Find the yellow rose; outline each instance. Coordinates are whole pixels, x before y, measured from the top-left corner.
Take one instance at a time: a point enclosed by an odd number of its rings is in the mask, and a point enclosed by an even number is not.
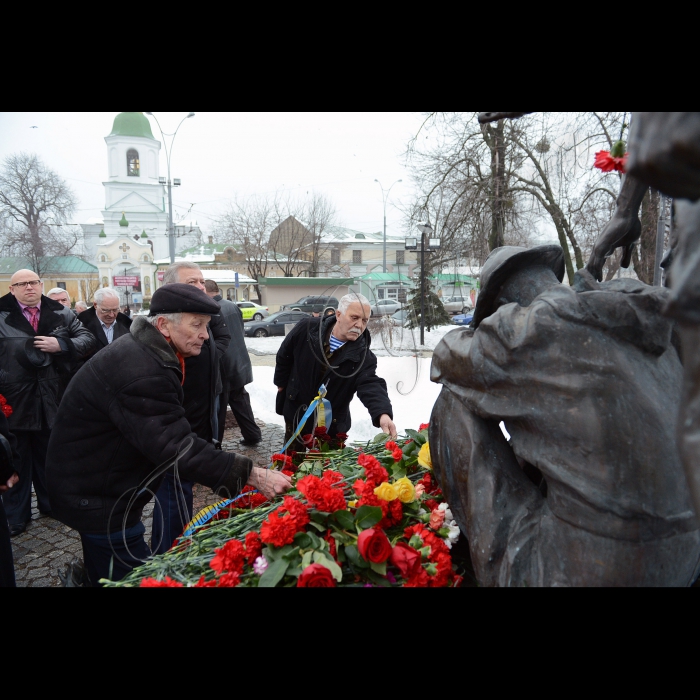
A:
[[[433,470],[430,451],[429,442],[426,441],[423,445],[420,450],[417,458],[418,464],[427,469]]]
[[[415,489],[411,481],[407,477],[403,477],[395,482],[394,485],[398,491],[398,498],[403,503],[412,503],[415,499]]]
[[[379,498],[386,501],[393,501],[399,497],[399,492],[398,488],[394,485],[384,482],[378,487],[374,489],[374,494]]]

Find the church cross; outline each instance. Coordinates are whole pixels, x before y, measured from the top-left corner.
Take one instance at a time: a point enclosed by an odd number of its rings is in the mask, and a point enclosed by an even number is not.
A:
[[[123,243],[122,246],[119,247],[122,252],[126,253],[126,251],[130,249],[130,246],[126,245],[126,243]]]

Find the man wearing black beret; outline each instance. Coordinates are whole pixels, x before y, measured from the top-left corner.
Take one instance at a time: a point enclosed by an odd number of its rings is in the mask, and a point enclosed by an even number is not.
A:
[[[150,501],[166,471],[207,486],[227,497],[233,497],[248,483],[270,498],[289,490],[291,481],[281,473],[253,467],[250,458],[217,450],[193,432],[185,416],[182,387],[186,358],[197,356],[208,337],[207,326],[212,315],[219,314],[219,306],[199,290],[188,284],[170,284],[154,292],[148,317],[138,316],[131,325],[131,334],[120,337],[89,360],[74,377],[63,398],[49,445],[47,479],[55,518],[80,532],[86,569],[93,586],[102,578],[120,579],[151,554],[144,539],[143,508]]]

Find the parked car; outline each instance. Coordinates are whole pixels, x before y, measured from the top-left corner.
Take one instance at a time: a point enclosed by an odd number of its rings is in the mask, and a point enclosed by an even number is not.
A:
[[[459,325],[470,325],[473,319],[473,313],[469,313],[467,314],[462,314],[454,315],[451,321],[452,324]]]
[[[402,304],[397,301],[390,299],[384,299],[374,302],[371,306],[372,315],[376,316],[379,315],[391,315],[402,309]]]
[[[408,320],[410,310],[402,308],[394,313],[391,317],[391,319],[395,325],[404,326]]]
[[[269,311],[268,307],[264,307],[255,303],[247,301],[240,301],[235,303],[241,311],[243,316],[243,320],[246,321],[253,320],[260,321],[269,316]]]
[[[446,311],[455,314],[463,314],[468,312],[473,308],[471,301],[468,297],[452,296],[441,299]]]
[[[338,299],[331,296],[306,296],[291,304],[286,304],[282,306],[280,310],[285,311],[300,311],[308,313],[323,313],[324,315],[332,309],[333,313],[338,307]]]
[[[247,324],[244,329],[245,336],[250,337],[258,337],[281,336],[285,335],[285,325],[295,323],[309,318],[309,314],[302,312],[290,312],[280,311],[270,315],[268,318],[262,321],[253,321]]]

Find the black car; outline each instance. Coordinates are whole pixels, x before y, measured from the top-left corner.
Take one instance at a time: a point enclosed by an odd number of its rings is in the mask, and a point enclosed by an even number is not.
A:
[[[316,313],[326,315],[326,313],[331,313],[338,308],[339,300],[331,296],[306,296],[291,304],[287,304],[281,307],[281,310],[288,311],[300,311],[308,313]]]
[[[285,326],[288,324],[294,324],[301,320],[310,318],[308,314],[302,312],[286,311],[280,311],[270,315],[265,321],[253,321],[246,323],[244,330],[245,336],[250,337],[263,337],[279,335],[281,336],[285,335]]]

